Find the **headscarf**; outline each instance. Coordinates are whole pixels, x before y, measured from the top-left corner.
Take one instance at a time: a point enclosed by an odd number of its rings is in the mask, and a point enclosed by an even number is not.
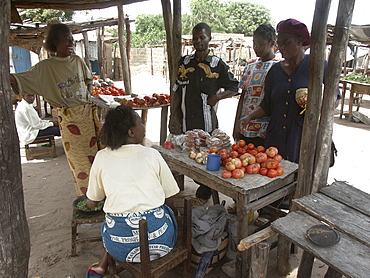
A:
[[[298,35],[302,37],[303,41],[302,46],[306,46],[310,45],[310,35],[308,31],[307,26],[303,23],[297,20],[290,18],[286,20],[284,20],[279,22],[276,29],[278,33],[283,32],[281,33],[286,33],[294,35]]]

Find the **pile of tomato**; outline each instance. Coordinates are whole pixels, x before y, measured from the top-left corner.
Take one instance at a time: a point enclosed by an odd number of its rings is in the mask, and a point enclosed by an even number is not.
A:
[[[143,108],[148,107],[155,107],[166,104],[170,103],[170,95],[166,94],[157,94],[155,93],[151,95],[153,96],[144,96],[143,98],[137,97],[136,97],[132,99],[122,99],[120,104],[127,105],[134,107],[139,107]]]
[[[102,87],[97,87],[93,86],[92,89],[92,95],[95,97],[99,97],[99,95],[104,95],[121,96],[125,96],[126,94],[125,90],[121,88],[118,88],[114,86]]]
[[[275,147],[270,147],[266,149],[262,146],[256,146],[252,143],[247,144],[245,140],[241,140],[237,143],[233,144],[230,151],[223,149],[220,150],[216,147],[211,147],[209,152],[219,154],[221,157],[221,164],[226,168],[222,173],[222,178],[228,178],[232,177],[238,179],[243,178],[245,173],[250,174],[259,174],[273,178],[284,174],[284,169],[279,164],[283,157],[278,153],[278,149]]]

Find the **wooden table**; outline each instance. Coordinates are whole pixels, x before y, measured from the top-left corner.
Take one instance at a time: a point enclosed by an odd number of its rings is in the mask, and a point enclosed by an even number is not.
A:
[[[347,84],[351,85],[349,103],[349,113],[348,120],[350,120],[351,121],[353,114],[354,94],[365,94],[370,95],[370,84],[363,83],[347,80],[342,79],[341,78],[340,83],[342,83],[342,97],[340,115],[340,119],[342,119],[344,106],[345,96],[347,88]],[[358,102],[357,110],[358,112],[359,105],[360,105]]]
[[[293,201],[293,203],[299,211],[290,214],[273,222],[271,226],[273,230],[279,233],[301,247],[304,251],[300,266],[298,272],[298,277],[311,277],[312,266],[314,257],[317,257],[329,266],[330,277],[342,277],[342,274],[348,277],[359,278],[370,277],[370,195],[355,188],[343,182],[336,182],[329,186],[322,188],[319,193],[312,194]],[[340,235],[340,240],[338,243],[328,247],[322,247],[311,242],[306,236],[306,232],[311,226],[324,222],[338,231]],[[278,265],[288,264],[287,262],[277,261]]]
[[[159,142],[161,146],[165,141],[167,137],[167,126],[168,112],[168,108],[171,104],[165,104],[155,107],[149,107],[145,108],[137,107],[133,107],[134,110],[139,110],[141,111],[141,115],[142,123],[146,126],[148,111],[148,110],[153,109],[161,108],[160,129],[160,140]],[[105,101],[104,101],[98,97],[91,97],[92,101],[99,106],[102,110],[101,117],[105,118],[104,117],[108,109],[110,109],[110,108]]]
[[[220,176],[223,169],[216,171],[210,171],[206,170],[206,165],[196,163],[195,160],[188,158],[188,152],[182,152],[178,149],[168,150],[158,146],[152,146],[159,151],[171,169],[189,177],[211,188],[215,193],[220,192],[234,199],[236,203],[238,224],[237,227],[237,242],[249,235],[248,224],[248,213],[262,208],[285,196],[294,192],[296,183],[296,175],[299,165],[285,160],[280,163],[285,171],[284,175],[276,178],[270,178],[258,174],[248,175],[241,179],[225,179]],[[248,270],[247,252],[238,252],[236,266],[236,277],[245,277]],[[219,202],[214,193],[214,202]]]

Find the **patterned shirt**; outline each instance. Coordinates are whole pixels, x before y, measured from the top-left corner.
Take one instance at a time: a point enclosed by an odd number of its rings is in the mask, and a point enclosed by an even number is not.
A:
[[[274,64],[280,60],[275,58],[265,62],[263,62],[259,59],[255,59],[249,62],[245,68],[239,85],[239,91],[243,91],[245,92],[243,101],[243,105],[241,113],[240,118],[244,117],[254,111],[259,106],[262,101],[264,97],[264,92],[265,80],[267,73],[273,64]],[[269,117],[265,117],[250,121],[247,128],[243,134],[246,137],[252,137],[250,138],[258,137],[265,138],[266,134],[267,127],[269,122]]]
[[[203,61],[198,62],[194,54],[185,56],[181,58],[178,78],[174,90],[181,95],[181,107],[183,118],[182,126],[184,131],[195,129],[201,129],[208,132],[213,131],[218,125],[215,109],[206,103],[208,98],[216,94],[222,88],[236,92],[238,87],[238,82],[235,78],[228,65],[223,60],[216,56],[210,51],[208,55]]]

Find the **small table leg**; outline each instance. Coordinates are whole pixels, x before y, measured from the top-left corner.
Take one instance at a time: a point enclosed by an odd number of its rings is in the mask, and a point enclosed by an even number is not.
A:
[[[168,106],[162,106],[161,111],[161,116],[160,133],[160,145],[161,145],[166,141],[167,135],[167,126],[168,110]]]
[[[240,242],[244,238],[245,238],[249,235],[248,226],[248,216],[247,211],[245,207],[248,202],[248,197],[242,194],[238,194],[235,201],[236,202],[237,216],[237,242]],[[242,252],[238,251],[236,258],[236,278],[243,278],[248,271],[249,267],[249,263],[248,258],[250,258],[250,250]]]
[[[77,223],[73,223],[71,224],[72,228],[71,245],[72,249],[71,247],[71,255],[72,257],[76,256],[76,246],[77,230]]]

